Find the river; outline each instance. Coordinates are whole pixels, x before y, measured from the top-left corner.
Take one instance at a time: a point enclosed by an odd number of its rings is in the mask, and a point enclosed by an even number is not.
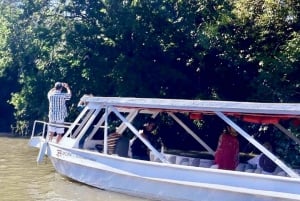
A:
[[[68,179],[58,174],[54,169],[49,159],[46,158],[43,163],[38,165],[36,161],[38,150],[28,146],[28,138],[18,138],[1,134],[0,135],[0,151],[1,155],[0,160],[0,200],[3,201],[83,201],[81,200],[90,201],[145,201],[145,199],[133,197],[125,195],[102,190],[85,185]]]

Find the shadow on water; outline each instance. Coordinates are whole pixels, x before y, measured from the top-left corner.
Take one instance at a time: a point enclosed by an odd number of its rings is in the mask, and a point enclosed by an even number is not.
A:
[[[68,179],[58,174],[54,169],[49,159],[46,157],[42,163],[38,165],[36,161],[36,158],[38,154],[38,150],[28,146],[28,137],[17,137],[10,134],[0,134],[0,151],[1,155],[0,160],[0,200],[3,201],[82,201],[80,200],[90,201],[145,201],[145,199],[133,197],[125,195],[102,190]]]

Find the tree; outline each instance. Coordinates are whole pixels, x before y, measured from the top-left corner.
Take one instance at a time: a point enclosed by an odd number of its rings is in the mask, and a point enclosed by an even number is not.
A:
[[[294,0],[284,2],[276,1],[255,0],[251,1],[239,0],[241,1],[235,1],[233,11],[239,23],[242,27],[243,32],[241,33],[249,40],[248,51],[243,52],[244,57],[249,59],[255,61],[258,74],[252,84],[256,91],[251,95],[251,99],[263,101],[278,102],[293,102],[299,100],[299,79],[294,75],[299,72],[299,53],[297,57],[294,53],[296,53],[295,44],[299,43],[299,15],[299,2]]]
[[[8,100],[10,99],[10,93],[13,91],[18,89],[18,86],[14,82],[15,77],[16,79],[16,75],[11,69],[7,68],[12,65],[13,56],[9,50],[9,39],[12,32],[10,28],[13,23],[14,14],[15,14],[14,10],[9,7],[9,4],[15,2],[9,2],[3,1],[0,5],[0,18],[1,22],[0,27],[0,82],[2,86],[1,88],[0,105],[0,110],[1,114],[0,119],[0,127],[2,131],[9,132],[11,128],[10,129],[10,125],[13,120],[13,107],[8,104]]]
[[[247,100],[281,102],[299,101],[299,78],[297,77],[299,61],[299,8],[299,3],[293,0],[284,2],[257,0],[239,0],[235,1],[205,0],[155,0],[151,1],[141,0],[118,1],[110,0],[101,1],[87,0],[58,1],[20,0],[13,4],[6,4],[6,11],[13,9],[13,15],[5,15],[7,23],[2,25],[8,32],[1,52],[5,57],[5,64],[1,64],[2,79],[15,81],[11,90],[13,94],[10,102],[14,107],[16,122],[32,123],[34,119],[47,120],[48,103],[45,96],[55,81],[69,82],[73,92],[73,97],[69,107],[71,112],[69,118],[71,122],[76,115],[76,103],[83,94],[90,93],[101,96],[124,96],[230,100]]]

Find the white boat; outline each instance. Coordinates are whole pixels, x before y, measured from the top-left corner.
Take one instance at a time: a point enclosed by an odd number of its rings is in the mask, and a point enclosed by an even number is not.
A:
[[[95,97],[82,97],[88,103],[72,124],[66,124],[66,133],[58,144],[47,141],[47,122],[35,121],[29,145],[40,149],[37,162],[42,162],[44,157],[48,157],[58,173],[77,181],[102,189],[155,200],[172,201],[262,201],[300,200],[300,180],[299,171],[290,167],[269,151],[232,120],[232,115],[237,114],[241,116],[269,118],[292,118],[300,120],[300,103],[263,103],[191,100],[143,98]],[[281,174],[269,175],[249,172],[242,168],[234,171],[211,168],[212,161],[207,159],[189,157],[165,152],[156,149],[146,140],[140,137],[138,129],[133,125],[133,120],[140,115],[150,115],[154,117],[161,113],[167,114],[176,122],[203,147],[213,156],[214,150],[209,146],[180,119],[179,112],[186,115],[191,114],[216,115],[233,128],[254,146],[277,164],[278,168],[282,171]],[[113,154],[108,154],[108,136],[111,125],[111,117],[121,120],[116,131],[121,134],[128,128],[136,137],[141,139],[151,152],[151,161],[138,160]],[[277,122],[273,124],[299,144],[300,140]],[[99,129],[103,131],[103,139],[95,139],[95,135]],[[96,149],[97,145],[103,146],[103,150]]]

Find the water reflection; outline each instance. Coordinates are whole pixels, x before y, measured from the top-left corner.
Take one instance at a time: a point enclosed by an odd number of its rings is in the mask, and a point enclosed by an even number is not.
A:
[[[44,160],[43,164],[37,165],[36,160],[38,152],[39,151],[27,146],[28,139],[15,138],[4,136],[0,136],[0,151],[1,155],[0,160],[0,200],[3,201],[75,201],[79,200],[92,201],[145,201],[145,199],[133,197],[121,194],[105,191],[82,184],[68,179],[56,173],[48,159]]]

